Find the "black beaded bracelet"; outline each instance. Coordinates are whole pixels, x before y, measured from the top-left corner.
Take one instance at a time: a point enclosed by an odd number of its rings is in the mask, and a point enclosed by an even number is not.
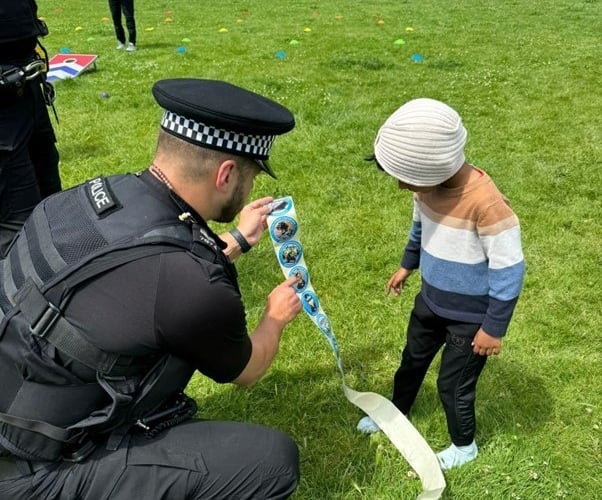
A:
[[[242,253],[247,253],[252,248],[248,241],[246,239],[242,234],[237,228],[232,228],[229,232],[239,245],[241,249]]]

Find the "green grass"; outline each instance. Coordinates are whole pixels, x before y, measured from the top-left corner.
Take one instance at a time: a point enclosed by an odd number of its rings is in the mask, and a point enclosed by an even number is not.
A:
[[[64,185],[70,186],[94,175],[143,170],[151,160],[161,112],[149,91],[156,79],[183,76],[224,79],[276,99],[295,112],[297,128],[277,141],[271,160],[280,180],[258,179],[252,197],[293,195],[313,284],[334,327],[351,388],[389,395],[418,278],[399,299],[384,297],[384,284],[396,269],[410,223],[411,197],[396,190],[395,182],[362,162],[382,121],[404,101],[424,95],[446,101],[460,112],[469,131],[467,159],[489,172],[521,218],[527,273],[525,287],[500,358],[491,359],[481,378],[477,403],[479,456],[476,462],[447,474],[446,499],[602,499],[602,460],[601,249],[602,123],[600,109],[602,5],[598,0],[424,1],[233,1],[209,2],[153,0],[137,1],[138,53],[117,52],[106,0],[40,2],[40,12],[52,31],[44,42],[51,55],[66,47],[73,52],[98,54],[97,71],[56,84],[60,124],[56,126]],[[278,358],[264,380],[250,390],[217,385],[196,375],[188,390],[198,399],[203,417],[253,421],[286,430],[300,445],[302,461],[302,481],[295,499],[414,499],[421,486],[402,457],[382,434],[368,439],[354,431],[361,412],[345,400],[330,347],[307,317],[301,315],[285,332]],[[251,328],[258,322],[267,293],[282,279],[268,238],[237,264]],[[448,446],[448,437],[435,386],[437,361],[427,378],[414,408],[413,423],[435,450]],[[412,54],[422,54],[423,63],[411,62]]]

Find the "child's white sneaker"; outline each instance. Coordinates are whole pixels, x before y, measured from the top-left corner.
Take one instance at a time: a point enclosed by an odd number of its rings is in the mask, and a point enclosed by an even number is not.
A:
[[[474,440],[470,445],[464,446],[457,446],[453,444],[449,447],[436,455],[442,471],[446,471],[452,468],[461,466],[475,459],[478,454],[478,449]]]
[[[371,417],[365,416],[358,422],[357,426],[357,430],[363,433],[368,434],[372,434],[377,432],[381,430],[377,424],[373,421]]]
[[[128,52],[133,52],[137,50],[136,46],[132,43],[128,43],[126,50]]]
[[[118,43],[116,46],[116,49],[119,50],[121,50],[125,48],[125,45],[123,43],[119,42]]]

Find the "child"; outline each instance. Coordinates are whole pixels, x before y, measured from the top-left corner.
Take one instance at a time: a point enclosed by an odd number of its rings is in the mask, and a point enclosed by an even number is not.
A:
[[[116,49],[120,50],[125,48],[126,52],[132,52],[136,51],[136,27],[134,15],[134,0],[109,0],[109,5],[113,22],[116,35],[118,42]],[[129,41],[127,45],[126,44],[125,32],[122,23],[122,11],[125,18]]]
[[[400,268],[387,283],[386,292],[398,296],[410,274],[419,267],[422,280],[421,290],[416,298],[407,329],[407,343],[403,351],[400,365],[394,376],[392,401],[404,415],[409,412],[433,358],[444,345],[437,384],[452,445],[436,455],[443,471],[475,459],[479,451],[475,442],[475,397],[477,380],[489,356],[498,354],[522,286],[525,265],[521,246],[519,222],[505,198],[484,171],[466,162],[464,152],[467,133],[458,114],[443,102],[423,98],[410,101],[394,112],[379,130],[374,147],[374,158],[379,168],[398,180],[399,189],[408,189],[414,193],[413,221]],[[367,415],[358,423],[358,430],[370,434],[380,429]]]

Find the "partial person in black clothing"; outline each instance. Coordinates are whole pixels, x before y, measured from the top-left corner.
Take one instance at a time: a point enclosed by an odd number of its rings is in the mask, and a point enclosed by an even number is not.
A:
[[[260,323],[249,333],[233,260],[256,245],[262,236],[273,198],[265,197],[244,205],[259,172],[273,173],[267,162],[274,138],[294,128],[294,118],[288,109],[262,96],[225,82],[193,79],[160,80],[153,86],[153,95],[164,110],[155,156],[149,168],[140,173],[99,177],[44,200],[34,210],[0,266],[0,486],[0,500],[11,498],[113,500],[222,499],[285,499],[295,491],[299,477],[298,445],[281,431],[250,423],[196,420],[197,404],[183,392],[195,370],[219,383],[251,386],[265,374],[277,353],[283,329],[303,308],[294,290],[296,278],[287,279],[270,292]],[[239,215],[237,226],[218,237],[206,221],[231,222]],[[201,398],[199,416],[204,417]]]
[[[35,0],[0,0],[0,257],[4,254],[10,243],[34,207],[41,199],[60,190],[59,159],[53,127],[48,114],[47,105],[52,105],[54,90],[45,77],[48,61],[38,39],[48,33],[45,23],[37,18],[37,6]]]
[[[109,6],[115,31],[116,37],[118,41],[116,48],[118,50],[124,49],[128,52],[133,52],[137,50],[136,46],[137,38],[136,26],[134,8],[134,0],[109,0]],[[125,18],[126,27],[128,32],[128,39],[126,42],[126,36],[122,21],[122,13]]]

